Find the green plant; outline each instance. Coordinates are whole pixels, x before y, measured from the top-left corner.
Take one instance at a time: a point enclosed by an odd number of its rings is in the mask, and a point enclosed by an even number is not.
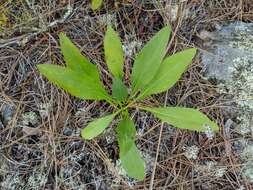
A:
[[[101,134],[116,116],[121,120],[116,129],[118,142],[120,150],[120,158],[123,167],[131,177],[141,180],[145,178],[145,164],[135,144],[135,140],[136,130],[134,124],[129,115],[128,108],[135,108],[150,112],[152,113],[162,121],[179,128],[197,131],[218,130],[218,126],[202,113],[194,109],[179,107],[151,107],[147,105],[143,105],[140,101],[149,96],[166,91],[176,83],[191,62],[196,53],[196,49],[192,48],[180,52],[167,57],[165,55],[171,29],[167,26],[160,30],[144,47],[137,55],[132,69],[131,80],[131,92],[128,94],[128,89],[124,82],[124,74],[123,70],[124,60],[124,56],[120,39],[117,33],[109,26],[105,35],[104,46],[105,59],[109,70],[113,76],[112,92],[110,96],[106,90],[105,90],[99,76],[99,72],[95,65],[89,62],[89,60],[83,56],[76,46],[62,33],[60,35],[60,45],[67,67],[47,64],[38,65],[39,71],[52,82],[67,91],[72,95],[87,100],[104,100],[113,105],[114,109],[113,113],[95,120],[90,123],[82,130],[81,135],[84,139],[90,140]]]
[[[92,0],[91,4],[91,8],[95,11],[96,10],[100,7],[101,7],[101,6],[103,2],[103,0]]]

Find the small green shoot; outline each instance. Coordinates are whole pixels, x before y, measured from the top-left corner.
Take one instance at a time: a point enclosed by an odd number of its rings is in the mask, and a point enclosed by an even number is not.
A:
[[[103,132],[112,122],[115,117],[121,119],[116,128],[118,142],[120,150],[120,158],[123,167],[129,176],[142,181],[145,177],[145,163],[135,143],[136,129],[132,120],[129,115],[129,108],[141,109],[150,112],[162,121],[182,129],[186,129],[201,132],[209,130],[218,130],[218,126],[205,115],[195,109],[180,107],[151,107],[140,103],[139,100],[142,100],[154,94],[157,94],[168,90],[179,80],[181,76],[190,64],[196,53],[196,49],[192,48],[179,52],[167,57],[165,55],[168,42],[170,37],[171,29],[167,26],[160,30],[143,48],[137,55],[133,67],[131,77],[131,85],[126,85],[124,79],[124,56],[120,39],[118,34],[109,26],[105,35],[104,43],[105,59],[107,66],[113,77],[112,92],[108,93],[105,89],[102,82],[100,81],[99,72],[96,66],[83,56],[79,50],[64,34],[60,34],[60,46],[66,63],[66,67],[47,64],[38,65],[39,70],[48,80],[67,91],[72,95],[85,100],[103,100],[113,105],[114,109],[113,113],[90,122],[81,132],[81,136],[87,140],[93,139]],[[130,90],[128,90],[128,86],[131,86]]]
[[[94,11],[98,9],[102,6],[103,0],[92,0],[91,3],[91,7],[93,10]]]

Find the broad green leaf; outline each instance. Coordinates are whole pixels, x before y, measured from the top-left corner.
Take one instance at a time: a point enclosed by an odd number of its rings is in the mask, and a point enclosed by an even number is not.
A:
[[[192,60],[196,53],[196,49],[195,48],[191,48],[180,52],[166,58],[162,63],[157,73],[153,79],[151,81],[145,88],[143,92],[140,96],[140,97],[144,97],[148,96],[152,94],[156,94],[167,90],[173,86],[180,78],[183,73],[187,68],[187,67],[192,61]]]
[[[103,1],[104,0],[92,0],[92,9],[95,10],[96,10],[102,5]]]
[[[144,180],[145,176],[145,163],[140,154],[140,153],[135,144],[135,142],[130,140],[129,145],[127,145],[127,142],[125,145],[121,145],[121,147],[128,146],[129,146],[130,149],[129,150],[125,155],[120,155],[122,164],[123,167],[129,176],[134,178],[138,180]]]
[[[90,77],[86,75],[80,75],[80,73],[70,69],[56,65],[44,64],[38,65],[39,70],[48,80],[67,91],[68,92],[72,95],[78,97],[82,99],[97,100],[106,100],[110,99],[109,95],[107,93],[100,82],[96,82]]]
[[[114,78],[113,81],[112,90],[112,94],[113,98],[114,98],[119,101],[121,102],[126,100],[128,96],[128,92],[127,88],[124,83],[123,83],[121,79],[117,78]]]
[[[96,120],[89,123],[88,126],[83,129],[82,128],[81,135],[82,137],[87,140],[90,140],[94,138],[103,132],[107,126],[111,123],[113,119],[116,114],[113,114],[97,119]]]
[[[82,55],[80,51],[70,40],[64,33],[60,33],[59,37],[60,39],[60,44],[61,50],[62,52],[68,68],[92,77],[95,81],[98,81],[99,79],[99,73],[97,67],[89,61],[86,57]]]
[[[123,168],[124,168],[128,175],[134,178],[139,180],[143,180],[145,176],[145,163],[143,159],[141,157],[140,153],[135,144],[134,140],[136,132],[136,130],[133,122],[129,117],[125,117],[119,124],[117,128],[116,127],[117,137],[118,141],[120,150],[120,159],[122,163]]]
[[[118,127],[116,129],[117,134],[123,138],[121,139],[127,138],[134,139],[136,134],[136,129],[133,122],[130,118],[128,114],[125,114],[124,118],[121,121],[118,125]],[[124,151],[122,152],[126,152],[128,151]]]
[[[120,39],[118,35],[113,29],[111,26],[108,26],[107,31],[105,35],[104,42],[104,46],[105,56],[106,62],[111,73],[116,77],[122,78],[123,76],[123,71],[124,57],[122,45]]]
[[[166,26],[157,33],[144,47],[138,54],[134,62],[131,78],[132,82],[132,94],[135,94],[137,90],[144,89],[142,88],[146,86],[150,82],[157,72],[160,66],[164,56],[165,56],[167,44],[169,39],[171,30],[170,27]]]
[[[195,109],[190,108],[170,107],[151,108],[145,107],[143,109],[152,113],[162,121],[172,125],[175,127],[185,129],[204,132],[204,131],[208,131],[209,129],[214,131],[219,129],[216,123],[212,121],[205,115],[199,111]]]

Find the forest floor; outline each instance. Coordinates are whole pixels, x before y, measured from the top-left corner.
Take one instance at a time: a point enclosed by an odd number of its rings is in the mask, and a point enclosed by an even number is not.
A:
[[[101,77],[107,89],[111,88],[111,79],[104,62],[103,51],[103,39],[107,25],[111,23],[120,35],[127,55],[125,65],[130,66],[136,53],[159,29],[168,24],[172,27],[173,34],[169,43],[168,54],[190,47],[196,47],[200,52],[205,51],[204,45],[210,40],[206,34],[215,30],[219,27],[235,21],[253,23],[253,0],[210,0],[152,1],[130,0],[117,2],[106,0],[100,10],[93,12],[90,7],[90,1],[70,0],[39,1],[27,0],[2,0],[0,4],[0,186],[1,190],[60,189],[80,190],[85,189],[180,189],[186,190],[195,189],[203,190],[222,189],[232,189],[244,190],[253,189],[253,171],[247,171],[252,178],[245,177],[240,154],[235,150],[235,146],[241,146],[241,140],[252,142],[252,135],[242,136],[235,132],[231,134],[229,139],[225,137],[224,126],[229,119],[234,120],[233,116],[224,108],[236,109],[233,103],[227,104],[227,95],[218,93],[215,80],[207,80],[203,75],[203,65],[199,53],[177,84],[167,92],[151,97],[146,103],[161,105],[173,105],[197,108],[206,114],[220,126],[220,130],[211,139],[204,133],[193,132],[174,128],[168,125],[162,126],[159,120],[144,111],[132,110],[131,114],[135,121],[138,134],[136,142],[147,164],[147,174],[144,181],[136,181],[123,175],[119,163],[119,151],[114,131],[110,128],[97,138],[91,141],[84,141],[80,136],[80,130],[89,122],[98,117],[106,114],[110,108],[107,103],[100,101],[86,101],[75,98],[48,82],[37,70],[36,64],[51,63],[65,65],[59,47],[58,33],[65,32],[71,39],[93,63],[97,65],[101,72]]]

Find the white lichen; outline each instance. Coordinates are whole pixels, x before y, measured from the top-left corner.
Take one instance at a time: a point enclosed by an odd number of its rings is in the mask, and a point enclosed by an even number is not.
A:
[[[140,48],[141,50],[142,44],[142,42],[140,41],[135,40],[131,41],[128,40],[123,43],[123,47],[122,47],[124,52],[126,56],[132,58],[136,53]]]
[[[253,164],[251,160],[249,163],[248,161],[242,169],[242,177],[246,180],[247,180],[252,183],[253,183]]]
[[[244,28],[240,28],[240,25],[239,28],[236,29],[240,32],[238,32],[238,36],[236,38],[238,39],[234,40],[231,40],[230,43],[228,43],[229,46],[233,48],[237,48],[248,51],[252,53],[253,53],[253,37],[252,33],[248,29],[244,27]],[[242,30],[244,29],[244,31]]]
[[[220,166],[222,167],[217,167],[214,174],[215,177],[219,177],[219,178],[223,177],[227,170],[227,166]]]
[[[107,143],[107,144],[111,144],[116,141],[116,135],[115,131],[111,128],[106,128],[108,129],[104,130],[103,134],[106,134],[104,136]]]
[[[98,24],[102,26],[106,26],[110,25],[115,26],[117,25],[117,21],[116,16],[115,14],[102,14],[101,16],[100,14],[97,18]]]
[[[139,181],[135,179],[128,176],[126,170],[123,168],[122,163],[120,160],[117,160],[115,164],[112,164],[108,165],[108,170],[116,177],[115,172],[123,178],[128,184],[131,187],[137,183]],[[142,158],[143,158],[146,165],[145,169],[146,175],[150,175],[152,171],[153,167],[153,165],[155,158],[153,158],[148,154],[142,151],[140,151]],[[118,187],[121,181],[119,178],[115,177],[112,182],[112,187]]]
[[[29,177],[26,185],[31,189],[35,190],[39,190],[44,188],[45,184],[46,184],[48,179],[47,174],[45,174],[45,173],[41,171],[42,172],[35,172],[31,175]]]
[[[122,164],[121,160],[116,160],[116,164],[115,167],[119,175],[126,177],[127,177],[127,173],[123,167]]]
[[[80,167],[76,167],[79,165],[71,164],[70,163],[60,168],[59,172],[59,176],[58,179],[59,183],[66,187],[68,189],[78,190],[81,189],[86,189],[86,185],[83,182],[79,174],[80,172]]]
[[[248,181],[253,182],[253,150],[253,143],[250,143],[244,140],[244,143],[241,149],[244,149],[239,152],[240,158],[242,161],[242,166],[241,173],[243,178]]]
[[[224,176],[227,170],[227,166],[219,165],[217,162],[213,161],[207,161],[203,164],[199,164],[195,165],[194,170],[198,175],[208,175],[208,176],[220,178]]]
[[[214,134],[213,130],[212,130],[210,125],[204,125],[205,130],[206,129],[204,133],[205,133],[205,134],[208,139],[212,139],[213,138],[215,134]]]
[[[189,8],[187,7],[186,7],[183,9],[180,8],[179,2],[171,1],[173,2],[168,3],[168,1],[164,1],[166,2],[165,11],[166,9],[165,13],[167,18],[171,18],[169,19],[173,22],[177,20],[180,15],[181,19],[186,19],[191,16],[194,16],[194,12],[191,12]]]
[[[4,179],[0,184],[1,189],[12,190],[18,189],[25,186],[25,184],[21,176],[17,173],[12,175],[11,174],[7,174],[4,178]]]
[[[145,151],[146,152],[142,151],[141,152],[142,158],[143,158],[146,164],[145,168],[146,172],[146,174],[150,174],[152,173],[155,161],[155,157],[151,156],[150,153]]]
[[[131,188],[134,184],[136,184],[137,181],[134,179],[128,176],[126,171],[125,170],[122,165],[122,162],[120,160],[116,160],[116,163],[114,164],[110,164],[108,168],[111,174],[112,173],[115,177],[112,181],[112,185],[111,183],[112,188],[118,188],[121,182],[121,179],[116,176],[119,175],[125,180],[125,183],[126,181]],[[115,176],[115,172],[117,173]]]
[[[189,159],[196,160],[198,156],[200,150],[199,147],[198,147],[195,145],[191,146],[186,146],[182,148],[185,150],[184,155]]]
[[[241,158],[246,161],[252,161],[253,163],[253,144],[249,143],[244,149],[242,153],[241,155],[240,153]]]
[[[47,118],[48,117],[50,112],[50,108],[52,107],[50,103],[40,103],[38,106],[38,110],[40,114],[41,117],[43,118]]]
[[[169,13],[170,11],[170,15],[171,21],[176,21],[178,13],[179,8],[177,4],[173,4],[172,6],[171,4],[169,11],[170,9]]]
[[[235,129],[236,131],[237,132],[242,135],[244,136],[250,133],[251,133],[252,129],[251,121],[251,117],[252,117],[250,113],[246,112],[243,114],[238,115],[237,119],[238,119],[239,124],[237,125]]]
[[[29,127],[31,124],[34,128],[39,122],[39,117],[35,112],[31,111],[27,112],[26,112],[22,114],[19,120],[19,124],[17,124],[21,127]]]

